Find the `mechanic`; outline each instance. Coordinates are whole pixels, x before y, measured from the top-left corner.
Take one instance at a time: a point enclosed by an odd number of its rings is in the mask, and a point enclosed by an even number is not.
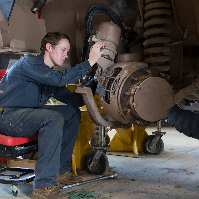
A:
[[[33,185],[32,198],[68,198],[64,196],[61,196],[57,187],[58,183],[67,184],[77,183],[81,181],[80,177],[71,173],[71,159],[78,132],[79,128],[81,115],[79,107],[84,106],[83,95],[68,90],[66,84],[74,82],[80,79],[91,72],[93,66],[105,51],[100,49],[104,44],[100,42],[96,42],[92,47],[89,54],[89,59],[79,64],[72,68],[68,68],[63,71],[53,70],[53,66],[62,66],[66,58],[68,58],[68,52],[70,49],[70,41],[67,35],[57,32],[48,32],[42,40],[41,45],[41,55],[26,55],[17,61],[4,76],[0,83],[0,133],[6,135],[16,137],[23,137],[38,136],[38,160],[35,167],[35,177]],[[44,105],[52,97],[64,103],[59,105]],[[86,85],[91,87],[92,91],[96,88],[96,84],[92,81]]]

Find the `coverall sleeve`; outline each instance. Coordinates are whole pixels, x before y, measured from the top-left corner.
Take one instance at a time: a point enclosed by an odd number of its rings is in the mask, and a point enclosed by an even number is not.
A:
[[[58,86],[60,87],[73,82],[77,81],[83,77],[81,76],[83,76],[90,73],[92,69],[89,62],[85,61],[79,64],[72,68],[68,68],[63,71],[54,70],[44,64],[31,64],[27,63],[24,59],[22,62],[19,68],[19,72],[27,81],[29,80],[33,82],[35,82],[39,84],[43,84],[53,86]]]
[[[85,105],[84,102],[82,94],[74,92],[72,92],[65,86],[61,87],[58,87],[53,97],[58,100],[64,103],[74,107],[80,107],[84,105]]]

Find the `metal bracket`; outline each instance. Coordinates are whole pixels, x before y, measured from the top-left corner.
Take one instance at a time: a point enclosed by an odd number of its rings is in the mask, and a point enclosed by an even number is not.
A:
[[[165,132],[161,132],[162,125],[161,124],[161,120],[157,122],[157,131],[151,133],[155,135],[150,144],[149,143],[149,147],[151,150],[155,149],[158,142],[161,137],[167,133]]]
[[[97,168],[95,167],[99,164],[99,160],[103,152],[107,150],[107,149],[111,149],[110,148],[109,144],[108,146],[94,147],[92,148],[96,150],[96,152],[93,158],[92,159],[90,166],[90,169],[93,170],[92,168]]]
[[[158,142],[161,137],[167,133],[165,132],[156,132],[158,131],[154,132],[151,134],[155,134],[155,135],[150,144],[149,143],[149,147],[152,151],[153,150],[155,149]]]

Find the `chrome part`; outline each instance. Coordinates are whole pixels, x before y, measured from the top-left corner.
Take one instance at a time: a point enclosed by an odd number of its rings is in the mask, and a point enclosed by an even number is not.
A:
[[[101,176],[101,177],[89,180],[78,183],[73,184],[62,187],[62,189],[67,189],[77,186],[89,183],[98,182],[96,181],[111,179],[116,179],[118,175],[117,174],[116,172],[115,174],[111,175]]]

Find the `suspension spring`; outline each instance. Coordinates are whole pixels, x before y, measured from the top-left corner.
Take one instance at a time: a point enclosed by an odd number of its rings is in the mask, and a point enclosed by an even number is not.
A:
[[[169,24],[171,23],[170,15],[172,14],[172,9],[171,0],[145,0],[145,5],[144,9],[145,13],[144,15],[145,21],[144,25],[145,29],[144,36],[146,39],[143,44],[145,48],[144,52],[143,53],[145,57],[144,62],[148,64],[150,68],[151,67],[154,66],[160,70],[163,71],[168,71],[170,67],[168,63],[170,59],[170,51],[171,49],[168,44],[171,40],[171,39],[168,35],[170,32]]]

